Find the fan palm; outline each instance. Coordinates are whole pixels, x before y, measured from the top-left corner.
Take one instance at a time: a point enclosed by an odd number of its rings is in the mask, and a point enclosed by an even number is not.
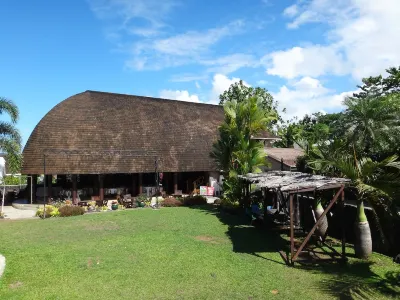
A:
[[[357,198],[357,215],[355,227],[356,234],[355,251],[357,256],[361,258],[367,258],[372,251],[372,242],[369,224],[364,211],[364,202],[368,202],[373,207],[379,202],[383,200],[390,201],[395,195],[399,187],[400,179],[400,163],[396,155],[387,158],[381,161],[376,161],[367,157],[357,159],[355,155],[340,154],[339,151],[330,157],[325,156],[322,152],[313,154],[318,158],[311,159],[308,162],[310,166],[321,173],[343,177],[347,178],[351,180],[351,185],[356,192]]]
[[[362,99],[349,97],[344,100],[344,105],[347,106],[344,116],[345,129],[347,130],[349,143],[356,145],[359,150],[367,155],[371,155],[371,151],[379,151],[384,150],[398,141],[397,137],[400,130],[400,120],[399,116],[400,110],[400,94],[392,94],[381,97],[369,97]]]

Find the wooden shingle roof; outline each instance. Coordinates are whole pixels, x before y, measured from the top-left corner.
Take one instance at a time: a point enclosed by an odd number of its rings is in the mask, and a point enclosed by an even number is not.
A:
[[[210,157],[212,145],[218,136],[218,127],[223,122],[224,112],[221,106],[128,95],[88,91],[73,96],[58,104],[44,116],[32,133],[23,151],[24,160],[22,170],[22,174],[43,174],[43,153],[46,153],[46,174],[95,174],[118,173],[137,173],[154,172],[154,158],[159,157],[159,172],[213,171],[216,165]],[[62,149],[73,150],[69,152],[57,151]],[[124,155],[133,151],[136,155]],[[113,152],[109,150],[124,150]]]

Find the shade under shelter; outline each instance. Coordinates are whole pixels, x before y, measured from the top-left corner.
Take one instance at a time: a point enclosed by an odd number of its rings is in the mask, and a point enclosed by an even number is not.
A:
[[[350,179],[339,178],[335,178],[298,172],[282,171],[271,171],[263,173],[251,173],[239,176],[244,183],[255,185],[263,190],[265,198],[268,192],[271,192],[282,195],[284,193],[289,195],[290,238],[290,254],[283,256],[288,264],[293,265],[315,231],[323,219],[340,197],[340,202],[342,213],[344,209],[344,189],[346,185],[350,183]],[[293,203],[294,195],[297,194],[312,192],[320,190],[327,190],[329,189],[336,190],[335,194],[321,215],[315,223],[298,249],[295,249],[294,238],[294,207]],[[345,260],[345,240],[344,225],[342,222],[342,249],[341,258]],[[332,248],[333,251],[337,251]]]

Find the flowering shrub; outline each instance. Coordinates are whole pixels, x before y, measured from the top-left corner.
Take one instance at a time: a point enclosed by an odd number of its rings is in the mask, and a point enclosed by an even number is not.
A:
[[[39,208],[36,212],[36,216],[40,217],[41,218],[45,218],[56,217],[60,215],[60,212],[58,208],[52,205],[46,205],[46,211],[44,215],[44,211],[43,207]]]

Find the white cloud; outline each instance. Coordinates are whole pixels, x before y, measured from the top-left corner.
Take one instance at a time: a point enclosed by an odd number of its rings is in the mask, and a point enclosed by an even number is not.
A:
[[[290,119],[294,117],[302,118],[306,114],[310,114],[316,112],[339,111],[343,108],[342,102],[346,96],[352,95],[353,91],[337,94],[323,86],[319,80],[309,77],[304,77],[288,86],[282,86],[277,93],[272,93],[272,95],[279,105],[280,109],[286,108],[286,113],[283,117],[286,119]]]
[[[174,0],[163,0],[165,1],[154,0],[87,0],[92,10],[100,19],[107,20],[114,20],[116,19],[120,21],[119,29],[124,30],[129,33],[144,36],[152,36],[158,34],[161,29],[166,26],[165,20],[171,9],[179,4]],[[136,26],[139,22],[144,24],[140,26]]]
[[[284,10],[283,15],[289,17],[293,17],[297,15],[299,11],[298,12],[298,8],[295,4],[288,7]]]
[[[229,78],[226,76],[222,74],[215,74],[213,78],[212,85],[212,89],[209,103],[218,104],[219,102],[219,95],[223,93],[225,91],[229,89],[229,88],[232,84],[240,81],[240,78],[232,77],[234,78]],[[243,85],[250,86],[247,82],[243,81]]]
[[[201,89],[201,87],[199,83],[198,82],[197,80],[195,83],[195,85],[197,89]]]
[[[336,1],[322,0],[300,1],[298,3],[298,14],[293,15],[293,19],[287,26],[293,29],[307,23],[324,23],[331,27],[327,33],[327,45],[323,47],[317,45],[313,45],[303,48],[297,47],[284,51],[272,53],[268,56],[271,63],[268,68],[268,73],[288,78],[293,78],[299,76],[318,76],[326,74],[340,75],[343,73],[352,75],[355,79],[359,80],[363,77],[379,74],[386,68],[400,64],[400,40],[398,36],[400,29],[400,6],[398,0],[340,0]],[[314,55],[308,55],[304,53],[311,53]]]
[[[253,55],[249,54],[236,53],[236,54],[229,55],[213,59],[203,60],[199,63],[207,66],[211,66],[206,70],[209,72],[216,73],[229,74],[235,71],[244,67],[255,67],[259,65],[259,62]]]
[[[162,90],[159,94],[160,98],[177,100],[191,102],[195,102],[199,103],[200,101],[197,95],[190,95],[188,91],[186,90]]]
[[[186,73],[182,74],[177,74],[170,77],[172,78],[168,79],[172,82],[184,82],[201,81],[205,81],[209,78],[208,77],[207,75],[201,75]]]
[[[192,63],[210,65],[219,65],[220,68],[225,68],[226,71],[237,69],[247,62],[239,63],[224,61],[221,57],[221,61],[209,60],[203,58],[209,56],[212,46],[224,38],[233,35],[241,33],[245,22],[237,20],[224,26],[214,28],[204,31],[190,31],[166,38],[140,41],[136,43],[132,48],[130,52],[132,58],[127,62],[126,67],[138,70],[157,70],[169,67],[173,67]]]
[[[329,73],[339,75],[345,74],[346,67],[340,53],[339,53],[332,47],[327,47],[316,45],[304,48],[300,47],[294,47],[291,49],[284,51],[279,51],[273,52],[265,56],[260,61],[267,66],[267,73],[270,75],[275,75],[290,79],[301,76],[312,76],[317,77],[321,75]]]

